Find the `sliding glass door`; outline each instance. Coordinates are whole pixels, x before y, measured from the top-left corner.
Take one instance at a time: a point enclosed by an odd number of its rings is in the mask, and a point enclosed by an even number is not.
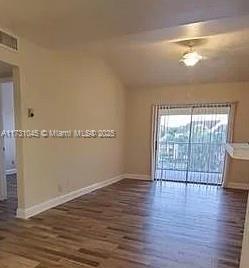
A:
[[[230,105],[191,105],[184,107],[160,106],[158,112],[156,148],[155,180],[163,180],[187,182],[192,183],[209,184],[222,185],[225,160],[225,144],[227,139],[228,123],[229,119]]]

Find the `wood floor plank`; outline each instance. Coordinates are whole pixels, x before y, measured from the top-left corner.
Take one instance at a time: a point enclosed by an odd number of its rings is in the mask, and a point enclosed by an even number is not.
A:
[[[189,185],[178,183],[164,183],[149,182],[125,179],[119,182],[81,197],[36,216],[29,220],[25,221],[13,218],[13,209],[8,209],[8,203],[0,204],[1,211],[0,216],[0,268],[8,267],[47,268],[91,268],[95,267],[106,268],[168,268],[238,268],[242,242],[247,198],[247,191],[226,190],[212,186]]]
[[[4,252],[0,252],[0,263],[1,261],[0,267],[3,268],[36,268],[39,263],[35,261],[33,261],[27,258],[22,257],[17,255],[11,254]]]

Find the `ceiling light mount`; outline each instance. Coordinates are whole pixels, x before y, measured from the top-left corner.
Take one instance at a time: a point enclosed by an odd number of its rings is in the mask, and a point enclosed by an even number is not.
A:
[[[180,62],[185,64],[187,67],[191,67],[195,65],[201,60],[204,58],[197,52],[193,50],[192,46],[189,46],[189,50],[183,54],[182,59],[181,57]]]

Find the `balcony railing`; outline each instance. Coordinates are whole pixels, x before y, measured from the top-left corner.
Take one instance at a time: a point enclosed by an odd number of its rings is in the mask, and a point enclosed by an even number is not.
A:
[[[158,145],[157,158],[156,173],[156,177],[164,177],[160,179],[168,179],[165,177],[171,177],[170,180],[185,180],[196,182],[207,181],[211,181],[212,184],[220,184],[222,180],[222,176],[224,167],[225,143],[192,142],[166,142],[160,141]]]

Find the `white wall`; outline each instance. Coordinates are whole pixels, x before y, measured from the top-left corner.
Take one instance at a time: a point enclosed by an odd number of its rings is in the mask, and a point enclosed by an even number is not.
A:
[[[136,88],[127,90],[127,105],[126,109],[127,113],[126,117],[127,121],[126,146],[126,173],[146,175],[150,177],[150,158],[151,154],[150,150],[151,132],[151,108],[153,104],[181,104],[204,103],[212,103],[237,102],[237,106],[234,124],[234,129],[233,142],[248,142],[249,132],[248,123],[249,105],[249,82],[239,82],[237,83],[220,83],[179,86],[170,86],[150,88]],[[245,185],[249,185],[249,166],[247,161],[243,161],[231,159],[228,175],[228,183]]]
[[[122,174],[124,170],[123,150],[124,146],[124,117],[125,99],[123,86],[106,63],[99,58],[84,55],[80,53],[69,53],[65,53],[53,55],[49,64],[37,66],[37,71],[33,76],[27,77],[32,88],[26,88],[24,96],[27,107],[34,108],[34,118],[25,118],[26,129],[114,129],[117,133],[117,138],[113,139],[56,139],[56,138],[24,140],[24,160],[25,198],[26,206],[29,207],[50,199],[105,180]]]
[[[117,139],[97,139],[93,140],[85,139],[16,139],[17,146],[18,202],[19,209],[26,209],[51,199],[122,174],[124,170],[124,150],[125,98],[124,87],[112,70],[101,58],[84,54],[80,51],[67,52],[63,51],[56,51],[42,48],[22,38],[19,41],[19,52],[14,52],[0,47],[0,60],[18,66],[20,79],[15,91],[16,129],[113,129],[117,131]],[[31,118],[27,118],[27,111],[29,107],[33,108],[35,116]]]
[[[13,130],[15,129],[14,122],[14,105],[13,88],[13,84],[12,80],[7,82],[1,82],[0,86],[1,90],[1,109],[3,121],[3,129],[8,130]],[[4,144],[5,150],[4,154],[5,160],[5,172],[8,173],[16,169],[16,164],[15,166],[16,161],[15,154],[15,139],[13,138],[6,138],[5,136],[4,140]]]

